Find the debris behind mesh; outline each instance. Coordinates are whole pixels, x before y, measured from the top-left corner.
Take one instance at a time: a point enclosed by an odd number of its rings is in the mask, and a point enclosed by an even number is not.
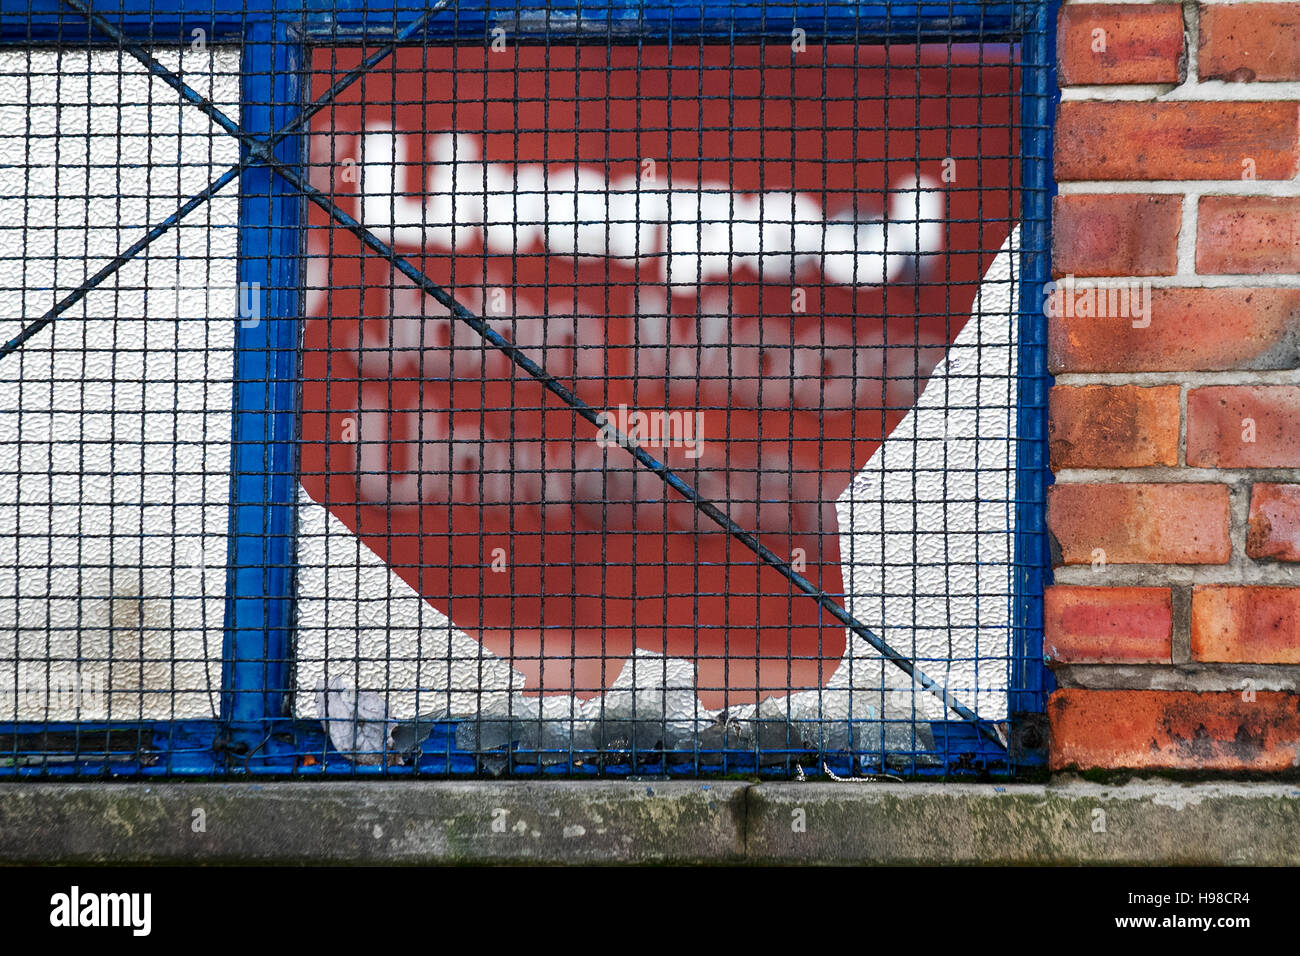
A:
[[[388,719],[386,703],[380,695],[372,691],[358,690],[338,676],[317,685],[317,708],[322,724],[334,748],[354,762],[361,764],[378,764],[390,748],[388,739],[391,723]]]
[[[359,691],[337,676],[318,689],[318,708],[334,749],[358,763],[378,763],[385,751],[398,755],[414,753],[439,721],[454,720],[457,750],[480,754],[511,750],[528,753],[543,764],[567,762],[573,755],[597,752],[649,754],[658,750],[682,757],[720,751],[759,752],[763,763],[781,763],[794,754],[931,749],[934,743],[926,724],[881,719],[882,692],[866,644],[855,635],[850,638],[849,650],[826,686],[727,710],[709,709],[697,699],[695,667],[689,662],[638,648],[603,696],[586,701],[570,696],[534,697],[517,693],[492,695],[476,715],[436,714],[405,721],[389,721],[382,698],[372,691]]]
[[[512,745],[523,751],[541,751],[543,762],[568,761],[570,751],[608,751],[669,749],[713,723],[717,713],[698,702],[695,669],[690,662],[638,649],[603,696],[585,701],[569,696],[536,698],[516,694],[493,702],[478,714],[460,719],[457,726],[457,746],[463,750],[479,752]]]

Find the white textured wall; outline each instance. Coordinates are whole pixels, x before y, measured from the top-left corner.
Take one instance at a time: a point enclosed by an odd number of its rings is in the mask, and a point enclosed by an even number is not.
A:
[[[1015,373],[1015,250],[1019,249],[1017,229],[988,269],[969,321],[933,375],[918,402],[837,501],[849,610],[900,651],[923,658],[921,667],[986,719],[1005,718],[1009,640],[1014,481]],[[516,716],[535,711],[538,703],[516,696],[524,678],[454,627],[327,511],[301,491],[299,525],[298,714],[317,717],[317,690],[322,681],[387,692],[389,715],[404,718],[448,708],[459,714],[476,713],[480,687],[485,712],[501,714],[509,696]],[[860,639],[850,637],[845,659],[822,693],[797,693],[789,709],[794,718],[943,718],[943,706],[930,694],[912,690],[909,680]],[[640,711],[707,723],[713,714],[687,697],[678,701],[638,703]],[[600,701],[577,707],[565,698],[550,698],[545,711],[559,720],[593,715]],[[638,686],[659,679],[663,665],[651,664]],[[691,673],[690,665],[668,664],[673,674]]]
[[[298,543],[297,713],[301,717],[316,718],[315,692],[320,683],[340,679],[348,686],[375,690],[387,688],[390,713],[410,717],[446,709],[465,714],[478,712],[480,702],[496,706],[511,689],[523,689],[525,678],[451,624],[445,614],[424,600],[324,506],[316,503],[299,487]]]
[[[204,717],[213,715],[219,678],[227,520],[232,348],[237,313],[235,184],[153,245],[0,366],[0,719]],[[112,52],[5,51],[0,60],[0,339],[10,338],[237,159],[236,143],[127,56]],[[238,52],[186,50],[182,56],[165,52],[159,57],[237,118]],[[46,682],[64,691],[56,698],[43,695]],[[70,687],[80,684],[80,711]]]
[[[986,272],[968,322],[934,372],[917,403],[837,501],[848,611],[897,650],[917,660],[921,670],[986,719],[1004,719],[1010,654],[1015,475],[1016,375],[1016,323],[1019,233],[1016,228]],[[918,716],[930,719],[943,717],[943,706],[932,694],[913,694],[909,678],[866,646],[862,685],[887,688],[886,710],[892,717],[910,713],[914,697]]]

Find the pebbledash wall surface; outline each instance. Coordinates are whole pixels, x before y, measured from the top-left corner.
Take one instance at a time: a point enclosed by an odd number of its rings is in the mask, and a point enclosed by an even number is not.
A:
[[[1051,769],[1127,768],[1286,772],[1300,764],[1300,500],[1300,209],[1300,3],[1066,3],[1060,7],[1057,36],[1060,101],[1054,130],[1057,195],[1052,208],[1052,265],[1059,295],[1049,320],[1050,454],[1055,483],[1046,492],[1055,581],[1044,593],[1043,653],[1059,684],[1048,700]],[[224,485],[188,494],[206,505],[180,517],[140,512],[97,545],[118,560],[139,562],[140,527],[163,519],[189,542],[177,544],[207,599],[191,602],[183,646],[187,688],[219,682],[221,583],[205,582],[203,547],[225,552]],[[207,455],[228,456],[229,412],[203,388],[179,402]],[[379,561],[362,568],[353,543],[344,585],[299,581],[316,592],[401,588]],[[237,117],[238,56],[216,48],[204,55],[215,98]],[[26,388],[9,399],[52,437],[76,408]],[[336,519],[303,493],[300,518],[301,548],[337,548]],[[229,343],[217,342],[209,351],[227,362],[187,372],[141,364],[136,379],[229,381]],[[159,710],[140,717],[211,717],[219,708],[215,691],[158,699]],[[1099,309],[1087,280],[1107,279],[1147,299],[1147,309]],[[215,204],[206,228],[220,238],[235,223],[233,201]],[[396,612],[405,628],[428,627],[429,606],[417,598]],[[307,599],[302,617],[308,630],[338,611]],[[117,614],[148,615],[148,603],[103,607],[105,629]],[[202,295],[178,279],[176,295],[203,315]],[[120,437],[140,422],[125,414],[104,427]],[[139,473],[178,471],[174,462],[140,463]],[[127,324],[117,329],[118,342],[146,333]],[[324,559],[303,562],[312,574],[327,574]],[[135,120],[157,134],[160,120],[143,114]],[[303,691],[319,676],[308,668],[298,674]],[[441,622],[450,647],[465,639]],[[3,315],[13,321],[25,315],[20,303]]]

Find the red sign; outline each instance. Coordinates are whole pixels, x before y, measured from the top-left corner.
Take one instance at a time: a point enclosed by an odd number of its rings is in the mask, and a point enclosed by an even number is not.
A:
[[[705,705],[737,704],[825,682],[845,649],[845,629],[616,446],[616,430],[630,436],[833,596],[844,590],[835,500],[909,408],[967,316],[980,279],[1012,227],[1014,206],[1016,78],[1003,50],[829,48],[514,46],[499,54],[473,46],[405,50],[316,119],[312,155],[317,185],[607,417],[595,430],[349,234],[315,215],[303,368],[302,484],[455,624],[526,675],[532,688],[591,696],[612,682],[634,646],[693,660]],[[365,54],[344,48],[316,52],[316,94]]]

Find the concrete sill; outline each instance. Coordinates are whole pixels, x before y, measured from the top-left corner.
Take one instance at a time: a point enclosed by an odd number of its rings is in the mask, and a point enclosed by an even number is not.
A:
[[[588,863],[1135,864],[1300,864],[1300,785],[1276,783],[1129,783],[1118,787],[1084,783],[997,785],[852,783],[751,783],[728,781],[561,782],[401,782],[81,784],[13,783],[0,785],[0,863],[310,863],[333,864]]]

